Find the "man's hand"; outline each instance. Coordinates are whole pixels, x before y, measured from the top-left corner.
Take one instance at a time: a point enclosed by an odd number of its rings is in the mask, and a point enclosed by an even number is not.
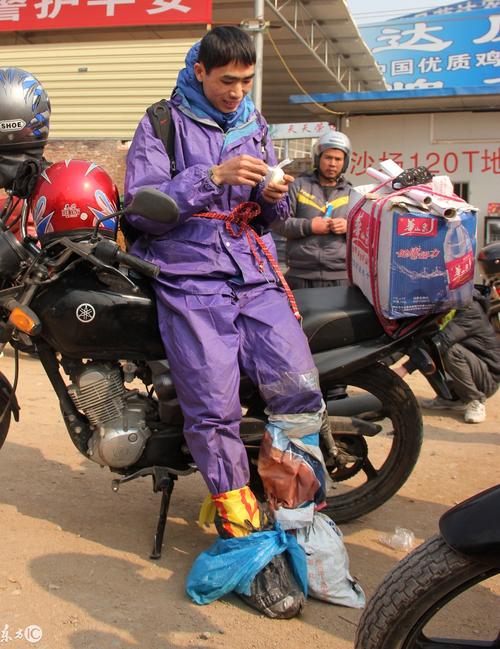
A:
[[[331,232],[335,234],[345,234],[347,231],[347,220],[343,218],[330,218],[329,221],[329,227]]]
[[[311,225],[312,233],[316,235],[325,235],[331,233],[330,226],[330,221],[333,220],[329,218],[325,218],[321,216],[317,216],[312,218]]]
[[[247,185],[253,187],[262,181],[266,174],[268,168],[266,163],[262,160],[246,154],[232,158],[218,165],[212,167],[213,176],[213,181],[218,185],[226,184],[231,185]]]
[[[282,183],[275,183],[271,182],[263,189],[262,194],[265,201],[272,204],[279,202],[288,191],[288,185],[294,181],[294,177],[286,174],[285,175]]]

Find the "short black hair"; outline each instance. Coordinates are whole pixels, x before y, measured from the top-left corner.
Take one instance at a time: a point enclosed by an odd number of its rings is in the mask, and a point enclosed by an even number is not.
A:
[[[256,53],[254,43],[250,36],[240,28],[235,26],[219,26],[214,28],[205,35],[201,41],[199,51],[198,62],[203,64],[207,73],[208,73],[214,68],[225,66],[233,61],[239,63],[250,66],[256,64]]]

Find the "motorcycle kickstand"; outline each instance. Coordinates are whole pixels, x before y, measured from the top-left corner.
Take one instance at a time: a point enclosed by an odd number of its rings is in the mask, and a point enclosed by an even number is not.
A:
[[[149,556],[150,559],[155,560],[159,560],[161,556],[167,518],[171,495],[174,487],[174,483],[177,478],[176,475],[168,474],[161,478],[159,484],[154,486],[154,491],[161,491],[162,495],[158,519],[156,532],[154,536],[153,549]]]
[[[170,500],[174,486],[174,481],[180,476],[188,475],[197,470],[193,464],[188,470],[179,470],[168,467],[162,467],[154,466],[144,468],[118,479],[112,479],[112,491],[117,492],[121,484],[140,478],[151,474],[153,482],[153,490],[155,493],[161,491],[162,495],[157,525],[157,529],[154,538],[153,549],[150,555],[150,559],[157,560],[161,557],[161,552],[164,539],[165,530]]]

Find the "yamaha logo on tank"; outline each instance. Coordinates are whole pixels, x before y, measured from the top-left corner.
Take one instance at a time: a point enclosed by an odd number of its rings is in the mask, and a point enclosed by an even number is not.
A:
[[[76,309],[76,316],[79,321],[83,323],[88,323],[94,320],[95,316],[95,311],[94,307],[90,304],[86,303],[81,303]]]

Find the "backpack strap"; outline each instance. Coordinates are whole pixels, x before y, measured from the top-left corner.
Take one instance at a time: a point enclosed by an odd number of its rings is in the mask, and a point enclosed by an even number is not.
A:
[[[147,113],[153,128],[156,137],[160,139],[164,145],[165,149],[170,161],[170,167],[171,177],[175,176],[177,172],[177,168],[175,158],[175,129],[171,115],[170,108],[166,99],[162,99],[147,108]]]
[[[258,121],[261,127],[262,131],[262,135],[260,143],[261,152],[263,161],[267,164],[268,156],[266,147],[269,134],[269,130],[268,126],[263,124],[262,119],[260,112],[258,114]]]

